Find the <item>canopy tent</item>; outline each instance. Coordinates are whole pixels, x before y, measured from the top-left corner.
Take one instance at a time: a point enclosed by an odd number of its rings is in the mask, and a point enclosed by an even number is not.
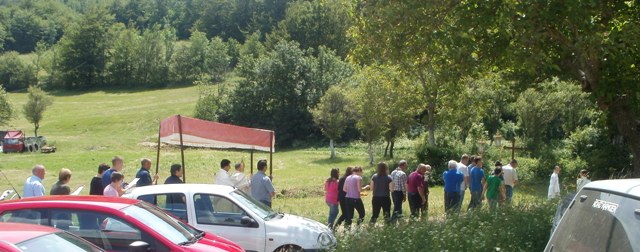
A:
[[[7,131],[5,135],[4,134],[3,139],[20,139],[24,137],[23,132],[21,131]]]
[[[183,170],[184,171],[184,146],[224,149],[242,149],[251,151],[251,164],[253,161],[253,150],[270,152],[270,175],[272,172],[272,153],[274,152],[275,136],[274,131],[239,126],[186,117],[179,115],[173,115],[161,121],[160,126],[158,140],[158,153],[156,163],[156,174],[158,170],[160,142],[180,146]],[[186,182],[185,175],[183,171],[183,180]],[[253,172],[253,164],[251,166],[251,172]]]

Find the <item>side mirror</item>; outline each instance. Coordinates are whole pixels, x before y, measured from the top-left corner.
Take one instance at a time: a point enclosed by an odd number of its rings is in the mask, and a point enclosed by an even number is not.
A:
[[[128,251],[131,252],[147,252],[151,250],[149,244],[145,242],[141,241],[135,241],[128,246]]]
[[[258,223],[255,220],[248,216],[243,216],[241,219],[241,225],[249,227],[258,227]]]

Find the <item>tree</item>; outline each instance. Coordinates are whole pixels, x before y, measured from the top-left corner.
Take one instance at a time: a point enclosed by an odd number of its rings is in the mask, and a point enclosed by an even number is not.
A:
[[[640,75],[638,70],[640,55],[638,38],[640,34],[640,5],[634,1],[590,1],[586,0],[570,1],[553,0],[549,1],[472,1],[455,2],[451,14],[461,17],[456,26],[462,32],[467,30],[466,36],[473,38],[477,46],[476,55],[482,55],[486,65],[508,68],[517,73],[526,73],[525,77],[535,77],[539,80],[555,76],[568,80],[573,80],[594,99],[601,110],[609,113],[617,131],[633,154],[634,177],[640,177],[640,111]]]
[[[7,98],[7,94],[3,87],[1,85],[0,87],[0,125],[5,125],[9,122],[13,115],[13,109]]]
[[[113,20],[113,16],[102,10],[94,9],[83,16],[79,22],[69,28],[59,43],[60,44],[58,62],[54,65],[60,69],[55,71],[60,73],[60,83],[56,85],[68,88],[89,88],[96,87],[104,83],[104,78],[106,73],[107,59],[107,50],[110,44],[111,40],[108,36],[108,30]]]
[[[19,57],[19,53],[12,51],[0,55],[0,84],[7,90],[11,91],[16,90],[20,90],[26,88],[31,84],[35,84],[36,80],[34,67],[28,64],[25,64]]]
[[[351,41],[347,35],[348,30],[351,26],[351,19],[346,18],[353,9],[347,1],[335,0],[319,0],[317,1],[296,1],[291,3],[287,8],[285,17],[278,25],[278,29],[287,34],[289,39],[299,42],[302,49],[318,49],[321,45],[336,51],[337,55],[345,58],[351,45]]]
[[[472,73],[477,55],[472,54],[475,42],[452,26],[458,18],[447,11],[452,4],[448,2],[426,4],[422,1],[407,1],[391,4],[387,1],[374,0],[363,3],[356,7],[354,28],[352,34],[356,42],[353,54],[358,61],[365,64],[393,64],[421,88],[426,103],[428,138],[429,145],[436,145],[435,133],[439,123],[439,109],[443,106],[442,95],[455,95],[459,87],[459,79],[467,73]]]
[[[385,115],[385,104],[382,102],[384,94],[380,92],[380,87],[384,85],[385,80],[385,76],[378,71],[373,67],[367,67],[355,75],[350,80],[351,84],[354,89],[351,99],[353,99],[355,108],[358,114],[357,119],[356,126],[361,133],[364,141],[368,144],[367,150],[369,157],[369,164],[374,166],[374,158],[372,144],[380,138],[382,133],[385,129],[384,119]]]
[[[47,95],[44,91],[36,86],[31,86],[28,90],[28,99],[26,104],[24,105],[23,110],[25,117],[29,122],[34,124],[34,134],[37,138],[38,134],[38,130],[40,127],[40,123],[43,118],[43,115],[47,108],[53,103],[53,99]]]
[[[111,29],[111,37],[113,37],[113,41],[111,47],[107,55],[109,64],[108,64],[107,69],[110,85],[115,86],[120,86],[133,87],[136,83],[136,71],[138,67],[143,67],[137,63],[137,49],[140,45],[140,37],[137,30],[130,28],[126,29],[121,25],[114,25]]]
[[[334,140],[339,139],[344,132],[348,125],[348,124],[352,122],[353,112],[350,100],[344,95],[342,87],[334,86],[329,88],[320,101],[316,109],[312,110],[314,123],[321,129],[322,134],[329,138],[330,142],[330,157],[331,159],[335,158]]]

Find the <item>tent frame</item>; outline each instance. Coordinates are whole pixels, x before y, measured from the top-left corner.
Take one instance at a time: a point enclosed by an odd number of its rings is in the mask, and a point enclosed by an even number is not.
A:
[[[184,148],[182,126],[182,122],[181,117],[183,117],[179,114],[177,115],[178,121],[178,126],[180,142],[181,162],[183,172],[182,177],[183,182],[186,183],[186,173],[184,157]],[[159,170],[160,155],[161,137],[161,132],[162,126],[161,121],[159,124],[158,139],[157,146],[156,169],[155,173],[158,174]],[[273,142],[270,146],[269,155],[269,177],[272,177],[273,167]],[[253,155],[254,151],[252,148],[250,151],[250,172],[253,176]],[[271,141],[273,141],[274,133],[275,132],[271,131],[270,132]],[[157,179],[156,182],[157,185]]]

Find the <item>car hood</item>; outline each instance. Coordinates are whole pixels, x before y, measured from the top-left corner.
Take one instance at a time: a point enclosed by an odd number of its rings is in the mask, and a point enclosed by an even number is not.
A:
[[[226,239],[216,235],[206,232],[204,237],[198,241],[199,242],[193,245],[203,246],[203,248],[209,248],[214,247],[218,248],[222,251],[237,252],[244,252],[245,250],[239,246],[232,242]],[[201,251],[207,251],[206,249]],[[198,247],[193,247],[196,248]]]
[[[318,236],[322,233],[330,234],[333,240],[335,240],[331,230],[326,226],[316,221],[306,218],[289,214],[280,214],[280,216],[272,219],[265,222],[267,228],[266,232],[268,237],[281,237],[281,239],[290,239],[286,241],[281,241],[281,244],[291,243],[301,245],[303,249],[318,248]]]

